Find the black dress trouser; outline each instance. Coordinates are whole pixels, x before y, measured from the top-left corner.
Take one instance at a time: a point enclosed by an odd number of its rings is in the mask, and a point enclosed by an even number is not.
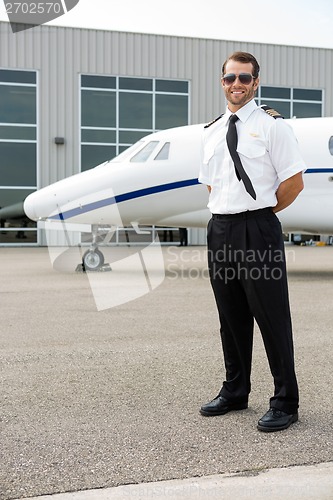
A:
[[[220,331],[226,371],[226,379],[219,394],[230,400],[242,402],[247,401],[251,388],[250,380],[252,355],[254,318],[260,329],[274,382],[274,395],[270,400],[270,406],[291,414],[296,412],[298,407],[298,389],[294,366],[294,358],[292,332],[283,237],[280,222],[270,208],[229,215],[213,215],[208,224],[207,238],[208,242],[208,263],[211,282],[217,305],[221,327]]]

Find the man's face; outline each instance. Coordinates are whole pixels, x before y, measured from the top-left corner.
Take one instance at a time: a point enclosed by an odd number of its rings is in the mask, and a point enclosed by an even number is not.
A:
[[[250,84],[246,85],[240,82],[238,77],[232,84],[227,86],[221,78],[221,83],[224,90],[225,96],[228,102],[228,107],[230,111],[235,112],[252,100],[259,85],[259,78],[252,80]],[[253,70],[252,63],[243,63],[232,60],[229,60],[226,65],[225,70],[225,75],[232,73],[238,76],[239,74],[244,73],[252,74]]]

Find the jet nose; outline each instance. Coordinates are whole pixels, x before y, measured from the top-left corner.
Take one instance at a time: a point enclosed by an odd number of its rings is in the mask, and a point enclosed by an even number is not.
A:
[[[24,211],[28,218],[36,222],[38,218],[36,214],[35,207],[35,193],[31,193],[33,194],[28,195],[23,204]]]

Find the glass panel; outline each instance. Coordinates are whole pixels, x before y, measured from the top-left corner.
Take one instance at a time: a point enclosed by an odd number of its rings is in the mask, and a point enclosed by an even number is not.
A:
[[[83,145],[81,148],[81,172],[97,166],[104,162],[109,160],[116,156],[116,146],[100,146]]]
[[[165,129],[177,126],[188,125],[188,96],[166,95],[156,95],[156,129]]]
[[[89,142],[110,143],[116,143],[116,131],[114,130],[93,130],[81,129],[81,141],[84,142]]]
[[[116,93],[114,92],[82,90],[81,105],[81,112],[82,116],[81,123],[83,126],[116,127]]]
[[[36,222],[30,221],[23,213],[21,218],[17,209],[13,211],[13,219],[11,216],[9,211],[8,218],[0,220],[0,244],[9,243],[13,244],[22,243],[37,243],[37,231],[26,231],[25,228],[36,228],[37,226]],[[3,208],[8,207],[9,210],[11,206],[24,201],[25,198],[36,190],[18,189],[0,189],[0,207]]]
[[[121,146],[120,144],[119,149],[119,154],[123,153],[124,152],[128,150],[126,149],[130,149],[129,148],[128,146]]]
[[[102,88],[106,88],[115,89],[116,87],[116,77],[103,76],[87,75],[81,75],[81,86],[83,87]]]
[[[36,127],[31,127],[9,126],[0,126],[0,139],[11,139],[32,140],[36,140]]]
[[[0,184],[4,186],[36,186],[36,144],[32,143],[10,143],[0,142]]]
[[[142,148],[137,154],[132,157],[130,161],[133,162],[144,162],[148,159],[152,152],[156,147],[156,145],[160,142],[158,141],[151,141]]]
[[[322,99],[322,91],[320,90],[306,89],[296,89],[296,87],[293,91],[293,98],[295,99],[302,100],[321,101]]]
[[[156,91],[165,92],[171,92],[188,93],[188,83],[187,81],[165,80],[156,80]]]
[[[133,128],[152,129],[152,94],[127,93],[119,93],[119,122],[120,128]]]
[[[294,102],[293,105],[293,116],[295,116],[299,118],[314,117],[321,117],[322,113],[321,104],[307,103],[300,103]]]
[[[143,137],[153,132],[151,131],[120,131],[119,134],[119,141],[120,143],[124,143],[133,144],[138,141]]]
[[[11,224],[5,223],[6,228],[0,229],[0,244],[26,244],[37,243],[37,231],[29,231],[22,229],[18,229],[21,227],[26,228],[26,222],[20,223],[18,220],[17,222],[13,221]],[[31,227],[30,223],[28,223],[28,227]],[[15,227],[15,230],[9,230]]]
[[[152,91],[152,79],[136,78],[130,78],[120,77],[119,80],[119,88],[121,89],[134,90],[141,90]]]
[[[266,99],[265,100],[264,104],[265,104],[279,112],[284,118],[289,118],[291,117],[290,112],[290,102],[277,101]],[[263,104],[263,102],[260,103]]]
[[[172,242],[179,242],[179,229],[169,228],[167,229],[157,228],[157,230],[159,237],[159,241],[165,243],[169,241]]]
[[[20,202],[24,201],[26,197],[30,194],[36,190],[32,189],[34,190],[22,189],[0,189],[0,208],[3,208]]]
[[[144,141],[140,141],[130,146],[119,146],[119,154],[111,161],[114,162],[121,162],[125,160],[131,156],[134,152],[142,147]]]
[[[8,70],[0,70],[0,81],[5,82],[20,83],[35,84],[36,82],[36,72]]]
[[[167,160],[169,157],[170,143],[168,142],[166,143],[165,143],[161,150],[159,152],[154,159],[155,160]]]
[[[329,140],[329,150],[331,155],[333,155],[333,136],[331,136]]]
[[[265,86],[261,86],[261,97],[277,99],[290,99],[290,88],[275,87]]]
[[[1,112],[0,117],[0,122],[5,123],[23,123],[36,124],[36,87],[22,87],[6,85],[0,85],[0,108]]]

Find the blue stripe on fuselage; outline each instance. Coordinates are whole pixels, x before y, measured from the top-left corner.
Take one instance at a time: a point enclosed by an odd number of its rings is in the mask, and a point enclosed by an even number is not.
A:
[[[308,169],[304,172],[307,173],[333,173],[333,168],[320,168],[316,169]]]
[[[51,217],[50,219],[57,220],[62,220],[67,219],[107,206],[154,194],[199,184],[197,177],[196,179],[190,179],[166,184],[154,186],[122,194],[116,196],[90,203],[81,207],[78,207],[59,214]]]

